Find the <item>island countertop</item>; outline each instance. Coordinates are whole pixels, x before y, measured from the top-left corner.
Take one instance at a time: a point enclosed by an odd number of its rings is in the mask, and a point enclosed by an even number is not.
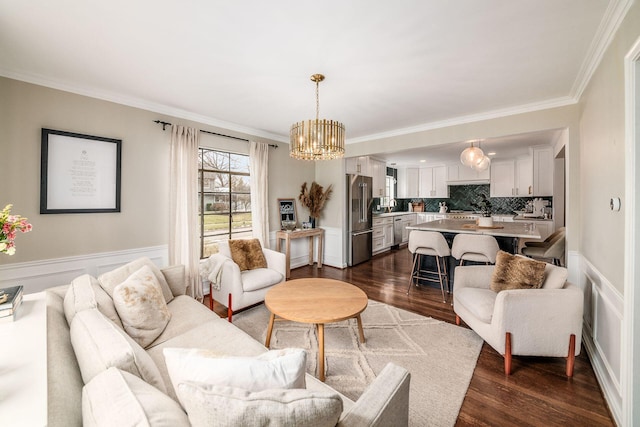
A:
[[[480,234],[508,237],[536,239],[540,239],[541,235],[535,226],[529,223],[521,222],[500,222],[494,223],[494,227],[503,227],[501,228],[483,228],[485,227],[471,228],[475,225],[475,221],[446,219],[442,219],[405,227],[410,230],[434,231],[441,232],[457,233]]]

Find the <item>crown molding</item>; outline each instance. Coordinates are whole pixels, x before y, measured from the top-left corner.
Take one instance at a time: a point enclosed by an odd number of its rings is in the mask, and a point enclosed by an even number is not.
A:
[[[459,125],[493,119],[526,113],[576,104],[577,100],[571,97],[562,97],[523,105],[510,108],[494,110],[477,114],[458,117],[395,130],[345,140],[347,144],[351,144],[399,136],[426,131]]]
[[[574,99],[579,100],[613,39],[624,19],[634,0],[611,0],[593,39],[587,54],[571,90],[570,95]]]
[[[28,73],[21,73],[4,69],[0,67],[0,76],[12,79],[88,97],[115,103],[177,118],[194,121],[200,123],[252,136],[260,137],[283,143],[290,143],[286,136],[274,134],[266,131],[216,119],[215,118],[194,113],[189,111],[167,106],[162,104],[151,102],[138,98],[125,96],[121,94],[106,91],[102,91],[87,87],[71,84],[42,76]]]

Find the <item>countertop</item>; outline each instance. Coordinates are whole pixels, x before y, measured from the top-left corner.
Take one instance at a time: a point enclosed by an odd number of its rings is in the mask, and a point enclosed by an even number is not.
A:
[[[445,215],[445,216],[454,215],[475,215],[472,211],[456,212],[449,212],[445,214],[442,214],[438,212],[421,212],[395,211],[397,212],[383,213],[378,213],[374,212],[373,216],[382,218],[387,217],[391,217],[403,215],[414,214]],[[498,213],[491,216],[495,218],[498,217],[511,217],[515,221],[530,221],[528,222],[537,221],[551,222],[554,220],[541,218],[523,217],[518,215],[505,213]],[[480,216],[479,214],[476,215]]]
[[[414,226],[408,226],[407,229],[412,230],[418,230],[444,232],[478,234],[483,234],[495,236],[540,239],[539,231],[534,227],[528,227],[524,222],[502,222],[495,225],[503,228],[482,228],[474,229],[464,228],[464,225],[474,225],[475,221],[452,220],[442,219],[425,223],[417,224]]]

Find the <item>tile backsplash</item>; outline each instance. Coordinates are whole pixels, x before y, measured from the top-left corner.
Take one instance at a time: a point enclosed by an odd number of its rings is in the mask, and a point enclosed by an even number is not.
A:
[[[403,199],[397,199],[397,205],[392,211],[408,211],[408,204],[412,202],[424,201],[424,211],[429,212],[437,212],[439,209],[439,203],[444,201],[450,210],[456,210],[473,211],[472,202],[476,202],[480,199],[480,195],[483,194],[492,202],[492,210],[494,214],[511,214],[515,210],[523,210],[527,202],[534,197],[499,197],[489,198],[490,191],[490,185],[486,184],[484,185],[463,185],[449,186],[449,198]],[[543,197],[542,199],[549,201],[551,206],[553,197]],[[374,211],[379,203],[379,199],[374,199]]]

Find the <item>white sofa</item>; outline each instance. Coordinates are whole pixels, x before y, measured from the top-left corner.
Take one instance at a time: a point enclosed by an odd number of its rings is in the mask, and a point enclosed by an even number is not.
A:
[[[583,304],[583,293],[579,287],[566,281],[567,277],[567,269],[546,263],[542,289],[523,289],[503,290],[496,293],[490,287],[493,272],[496,266],[470,266],[456,267],[453,303],[457,325],[462,320],[500,354],[505,357],[505,372],[508,376],[511,372],[511,355],[532,356],[567,357],[567,376],[572,376],[574,359],[580,352],[581,347]]]
[[[169,347],[210,349],[222,354],[238,356],[256,356],[268,351],[263,345],[192,298],[185,295],[184,267],[176,266],[163,269],[162,273],[173,295],[167,305],[171,318],[163,332],[146,348],[129,344],[130,354],[117,354],[117,343],[134,341],[127,337],[111,297],[100,285],[97,279],[87,275],[77,278],[69,285],[49,289],[46,294],[47,304],[48,423],[50,427],[83,425],[83,415],[85,425],[149,425],[180,425],[186,418],[185,411],[177,404],[176,395],[169,376],[162,350]],[[306,388],[311,392],[338,395],[343,409],[338,426],[396,426],[407,425],[410,375],[405,369],[389,363],[356,403],[350,400],[306,373]],[[138,417],[146,418],[144,422],[124,415],[122,395],[128,396],[129,402],[138,409]],[[91,405],[91,395],[102,396],[95,407]],[[82,367],[90,358],[93,373]],[[76,334],[78,330],[84,331],[84,342]],[[99,323],[96,327],[86,320],[90,318]],[[92,376],[85,387],[83,377]],[[99,353],[99,346],[109,354]],[[104,330],[112,337],[105,339]],[[71,317],[71,329],[67,319]]]

